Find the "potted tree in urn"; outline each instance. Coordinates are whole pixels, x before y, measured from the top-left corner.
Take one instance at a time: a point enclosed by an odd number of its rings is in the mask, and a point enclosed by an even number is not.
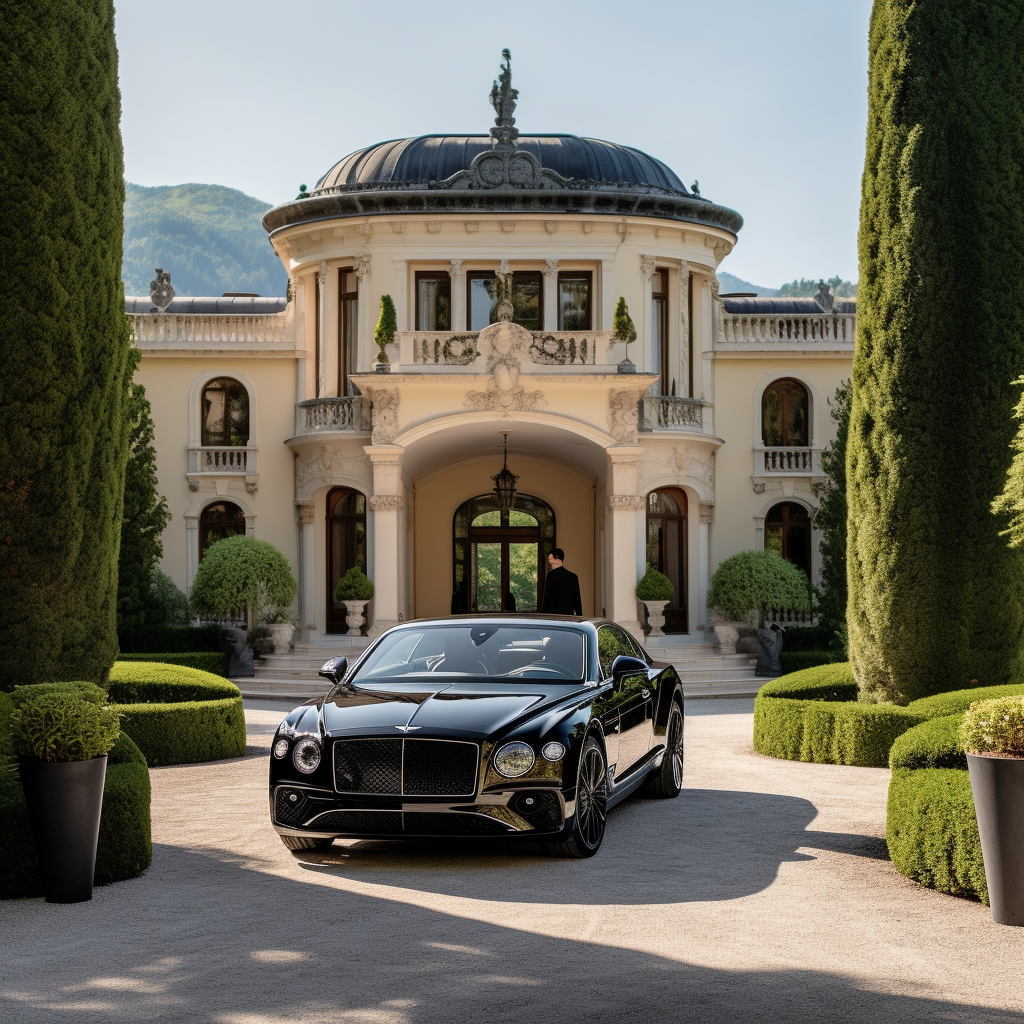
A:
[[[740,552],[724,560],[712,574],[708,595],[709,623],[714,628],[721,653],[734,655],[741,631],[748,631],[752,638],[762,621],[764,609],[807,612],[810,608],[810,591],[808,579],[802,571],[773,550]]]
[[[640,580],[636,588],[636,597],[644,603],[647,609],[648,622],[651,628],[650,635],[659,637],[664,635],[662,627],[665,623],[664,609],[674,597],[674,587],[670,578],[656,569],[648,563],[644,575]]]
[[[379,316],[374,332],[374,341],[380,351],[375,367],[376,372],[390,372],[390,362],[385,347],[392,342],[397,329],[397,317],[394,303],[390,295],[386,294],[381,297]]]
[[[613,340],[620,340],[626,342],[626,357],[618,364],[617,373],[636,373],[635,365],[628,357],[628,345],[637,339],[637,332],[634,324],[628,312],[628,308],[624,297],[620,296],[616,305],[613,316]]]
[[[995,922],[1006,925],[1024,926],[1024,696],[1009,696],[974,703],[965,714],[961,727],[960,739],[966,753],[992,916]]]
[[[338,581],[335,590],[335,599],[345,605],[346,613],[347,635],[359,635],[364,621],[364,609],[374,593],[374,586],[358,566],[352,566]]]
[[[9,722],[46,902],[73,903],[91,900],[94,880],[107,755],[119,736],[119,714],[107,704],[107,692],[92,683],[47,683],[16,687],[11,696],[14,705]]]

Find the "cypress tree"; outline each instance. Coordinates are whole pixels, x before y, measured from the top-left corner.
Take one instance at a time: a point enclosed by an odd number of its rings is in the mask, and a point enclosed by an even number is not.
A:
[[[0,685],[62,679],[101,680],[116,656],[117,556],[122,505],[126,441],[123,408],[128,383],[129,333],[120,278],[124,189],[113,3],[109,0],[6,0],[0,18],[0,207],[0,274],[5,294],[0,309],[0,356],[5,371],[0,381],[0,534],[3,544],[0,620],[4,626],[0,658]]]
[[[859,243],[858,329],[849,438],[848,628],[853,671],[866,697],[902,702],[935,692],[1024,678],[1024,551],[1009,549],[999,533],[1006,523],[988,512],[1010,466],[1015,390],[1010,384],[1024,369],[1024,9],[1019,0],[875,0],[870,29],[869,110]]]

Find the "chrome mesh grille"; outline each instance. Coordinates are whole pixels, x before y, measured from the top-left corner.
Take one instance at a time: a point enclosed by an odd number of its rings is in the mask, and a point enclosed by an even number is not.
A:
[[[280,788],[275,793],[275,818],[278,823],[287,826],[295,826],[301,823],[306,814],[307,800],[304,793],[300,789]]]
[[[338,793],[399,796],[473,796],[476,791],[479,748],[476,744],[457,741],[391,738],[337,740],[333,745],[335,786]]]
[[[505,834],[514,831],[510,826],[497,819],[475,814],[407,812],[404,815],[404,830],[407,835],[488,835]]]
[[[402,812],[346,811],[331,811],[318,816],[308,823],[308,827],[320,831],[331,831],[361,833],[396,834],[402,832]]]

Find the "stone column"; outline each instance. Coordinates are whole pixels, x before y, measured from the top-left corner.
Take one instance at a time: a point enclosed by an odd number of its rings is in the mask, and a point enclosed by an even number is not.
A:
[[[316,397],[323,397],[326,393],[326,302],[325,289],[327,274],[327,263],[321,259],[317,275],[317,293],[318,299],[317,308],[316,343],[318,373]]]
[[[558,281],[559,261],[555,259],[545,259],[546,267],[543,273],[543,298],[542,302],[543,312],[542,331],[557,331],[558,297]]]
[[[711,529],[714,521],[715,509],[715,504],[700,502],[699,507],[699,551],[698,562],[699,584],[699,601],[697,610],[700,620],[700,626],[708,633],[711,628],[708,621],[707,595],[710,583],[711,545]]]
[[[372,579],[374,585],[373,622],[368,634],[371,639],[398,623],[401,607],[401,561],[404,556],[403,533],[403,487],[401,470],[404,447],[388,444],[364,446],[364,451],[371,460],[373,477],[373,494],[367,501],[373,516]]]
[[[461,332],[467,330],[467,303],[466,280],[463,260],[451,260],[449,273],[451,281],[451,330]]]
[[[644,282],[642,319],[639,339],[642,345],[640,366],[648,372],[656,372],[660,373],[662,369],[659,364],[660,354],[654,351],[653,338],[652,306],[653,302],[653,287],[652,280],[655,269],[655,257],[641,254],[639,260]],[[656,383],[651,386],[651,393],[657,394],[661,387]]]
[[[199,515],[185,515],[187,572],[186,583],[186,593],[191,587],[198,569],[199,553]]]
[[[377,310],[371,309],[369,298],[370,294],[369,283],[371,255],[361,255],[353,258],[353,270],[357,277],[358,325],[358,335],[355,346],[357,368],[361,373],[371,369],[370,364],[376,361],[376,354],[371,354],[374,325],[376,321]]]
[[[642,642],[643,636],[635,591],[642,572],[640,546],[644,536],[642,524],[646,499],[638,493],[638,467],[645,450],[641,446],[628,445],[606,449],[607,458],[608,502],[609,564],[606,568],[608,606],[606,610],[607,616],[628,630]]]
[[[600,279],[601,313],[600,320],[595,316],[592,321],[592,325],[595,330],[613,330],[614,309],[617,301],[615,292],[614,261],[609,259],[601,261],[599,272]],[[592,296],[592,304],[596,311],[595,296]]]
[[[296,520],[299,527],[299,620],[303,639],[308,640],[311,633],[316,631],[315,600],[315,506],[312,500],[295,501]]]
[[[679,279],[679,357],[678,361],[679,371],[679,385],[676,394],[686,397],[691,397],[689,383],[690,343],[690,329],[688,311],[689,282],[690,278],[688,262],[683,261],[680,268]]]

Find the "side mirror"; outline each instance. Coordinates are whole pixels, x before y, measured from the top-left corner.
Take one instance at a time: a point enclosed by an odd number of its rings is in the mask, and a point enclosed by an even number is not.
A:
[[[611,671],[613,679],[617,682],[626,677],[634,675],[643,675],[646,679],[648,671],[648,665],[642,659],[627,655],[617,655],[611,664]]]
[[[346,673],[348,668],[348,659],[345,657],[339,657],[327,661],[321,668],[318,673],[321,676],[326,678],[331,681],[333,685],[339,685]]]

